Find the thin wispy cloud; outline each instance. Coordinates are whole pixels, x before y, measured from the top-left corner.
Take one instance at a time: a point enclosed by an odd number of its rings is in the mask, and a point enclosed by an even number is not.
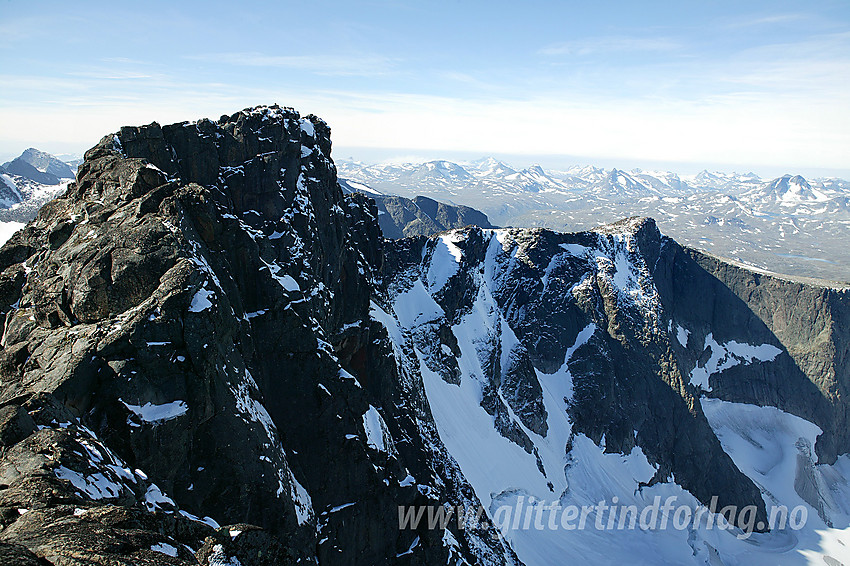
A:
[[[505,85],[495,81],[490,78],[486,79],[476,76],[470,73],[455,71],[442,71],[437,73],[437,79],[447,81],[451,84],[467,87],[469,91],[477,93],[503,93],[508,90]]]
[[[850,93],[850,31],[791,41],[779,42],[747,49],[735,54],[721,65],[715,65],[713,70],[705,69],[717,79],[725,83],[745,85],[763,90],[769,89],[779,96],[794,94],[807,97],[822,98],[826,96],[847,97]]]
[[[781,24],[786,24],[805,21],[812,19],[811,15],[803,13],[782,13],[765,16],[756,16],[741,18],[731,22],[726,25],[727,29],[746,28],[750,27],[771,26]]]
[[[245,67],[259,67],[293,69],[301,70],[321,75],[342,76],[376,76],[388,73],[396,67],[397,61],[388,57],[373,55],[272,55],[254,52],[229,52],[187,56],[186,59],[205,62]]]
[[[90,71],[74,71],[67,73],[71,76],[99,80],[117,81],[126,80],[138,80],[155,78],[153,74],[130,71],[116,70],[92,70]]]
[[[99,60],[104,63],[111,64],[132,65],[143,66],[147,66],[152,64],[148,61],[140,59],[136,59],[125,57],[104,57]]]
[[[670,38],[652,38],[617,36],[607,36],[594,38],[557,43],[549,45],[539,50],[539,54],[551,56],[585,56],[603,54],[610,54],[622,52],[662,52],[673,51],[681,48],[681,43]]]
[[[33,17],[24,17],[26,18],[6,19],[0,22],[0,45],[9,45],[31,39],[35,39],[46,35],[43,23],[39,18]]]

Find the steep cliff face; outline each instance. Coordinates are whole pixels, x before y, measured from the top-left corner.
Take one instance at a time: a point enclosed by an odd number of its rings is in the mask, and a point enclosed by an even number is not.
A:
[[[0,250],[0,310],[5,318],[0,357],[0,555],[59,564],[334,564],[552,564],[568,553],[588,561],[636,560],[628,548],[641,548],[638,563],[733,560],[819,548],[814,529],[847,528],[847,477],[848,294],[755,274],[678,246],[646,219],[633,219],[585,233],[467,228],[431,238],[383,239],[374,202],[360,194],[343,195],[330,156],[329,127],[317,118],[274,106],[253,108],[213,121],[123,128],[88,152],[75,182]],[[695,527],[674,533],[499,528],[499,510],[531,501],[586,506],[615,497],[641,511],[661,495],[677,497],[690,508],[753,505],[755,519],[765,521],[771,504],[805,502],[816,516],[810,531],[755,534],[755,544]],[[399,509],[412,506],[484,508],[484,523],[399,529]]]
[[[374,204],[361,195],[342,196],[330,158],[329,128],[320,120],[277,107],[261,107],[213,121],[123,129],[88,152],[75,186],[43,208],[36,219],[0,251],[0,291],[6,322],[2,345],[2,403],[31,410],[42,394],[69,410],[72,415],[39,423],[59,430],[64,422],[110,447],[121,470],[139,470],[148,480],[118,472],[92,472],[99,462],[57,460],[46,466],[61,481],[60,467],[93,484],[100,473],[134,487],[87,497],[101,503],[132,502],[132,493],[143,504],[147,490],[136,482],[151,481],[183,511],[225,524],[250,523],[264,527],[281,541],[287,560],[340,564],[383,563],[405,553],[402,563],[439,563],[461,554],[473,564],[497,548],[496,564],[506,556],[498,537],[481,542],[479,550],[444,544],[441,532],[406,533],[398,530],[397,505],[419,502],[462,502],[463,478],[451,481],[413,416],[407,411],[382,329],[369,319],[369,305],[383,249]],[[62,555],[61,540],[40,545]],[[5,538],[28,541],[14,528]]]
[[[482,408],[493,417],[500,433],[537,459],[538,472],[550,482],[559,477],[562,485],[566,478],[557,459],[549,470],[529,436],[548,438],[552,412],[570,414],[572,431],[555,443],[560,447],[568,446],[572,433],[582,433],[610,452],[629,452],[638,445],[659,468],[649,482],[667,481],[673,473],[680,484],[707,504],[712,495],[720,495],[722,504],[762,504],[756,487],[733,466],[702,414],[696,389],[689,383],[686,367],[678,362],[664,299],[653,281],[650,266],[656,268],[663,247],[676,245],[660,236],[650,220],[611,226],[602,232],[565,235],[540,230],[488,232],[471,230],[424,242],[411,255],[414,263],[395,278],[390,288],[398,321],[409,333],[426,371],[437,371],[445,382],[463,384],[464,378],[479,382]],[[544,397],[548,380],[555,391],[555,406],[547,406]],[[468,362],[464,370],[457,370],[455,342],[460,343],[460,360]],[[406,311],[412,309],[426,314],[411,317]]]
[[[778,407],[815,423],[824,431],[815,447],[820,460],[832,464],[838,455],[850,452],[850,418],[848,400],[850,396],[850,288],[824,286],[814,281],[786,280],[774,275],[754,272],[693,250],[686,250],[692,261],[685,257],[676,257],[673,261],[680,273],[703,271],[713,276],[704,284],[712,300],[691,311],[695,325],[710,327],[715,321],[726,320],[731,332],[762,336],[785,351],[761,371],[742,372],[744,367],[718,374],[716,384],[717,396],[733,401]],[[730,312],[742,313],[730,319]]]
[[[687,250],[659,233],[652,220],[635,218],[585,233],[560,234],[543,230],[460,230],[433,239],[401,240],[387,250],[386,309],[378,314],[394,339],[396,355],[410,372],[421,377],[440,435],[491,516],[529,501],[590,505],[616,495],[622,502],[646,509],[654,494],[694,497],[705,506],[755,506],[757,530],[767,525],[772,507],[802,498],[826,525],[847,526],[847,516],[835,491],[847,472],[828,466],[847,451],[845,418],[843,352],[847,292],[763,277]],[[574,536],[512,529],[508,535],[521,561],[539,565],[566,548],[586,556],[596,556],[598,544],[645,545],[620,533]],[[766,549],[724,546],[696,527],[687,537],[688,551],[674,558],[659,540],[647,544],[675,561],[752,556]],[[776,407],[811,422],[802,428],[770,413],[755,418],[745,404]],[[791,476],[773,484],[772,475],[778,468],[789,469]],[[605,463],[605,454],[624,455],[624,464]],[[769,547],[785,535],[772,533],[759,543]]]

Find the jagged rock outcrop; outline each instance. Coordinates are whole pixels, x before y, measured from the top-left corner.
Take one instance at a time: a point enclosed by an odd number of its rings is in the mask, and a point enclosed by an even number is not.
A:
[[[506,552],[498,535],[470,534],[454,545],[444,543],[442,533],[398,531],[397,506],[422,502],[473,503],[461,477],[452,477],[405,405],[383,330],[368,317],[375,275],[382,262],[382,242],[373,203],[361,195],[342,196],[330,157],[329,129],[322,120],[274,106],[251,109],[213,121],[124,128],[90,150],[67,192],[41,209],[37,218],[0,250],[0,294],[6,321],[2,344],[0,404],[21,405],[40,395],[54,399],[132,470],[142,470],[182,511],[226,524],[250,523],[265,528],[284,550],[286,560],[329,564],[396,563],[436,563],[458,554],[472,564],[505,561]],[[17,534],[19,519],[5,528],[6,538],[36,550],[63,545],[44,530],[45,544]],[[200,560],[230,551],[189,544]],[[56,466],[46,466],[52,483],[64,482]],[[99,506],[113,498],[88,495],[82,499]],[[68,467],[90,482],[94,471]],[[12,450],[43,432],[23,438]],[[136,510],[132,498],[120,502]],[[123,554],[121,545],[106,553]],[[376,445],[374,435],[388,439]]]

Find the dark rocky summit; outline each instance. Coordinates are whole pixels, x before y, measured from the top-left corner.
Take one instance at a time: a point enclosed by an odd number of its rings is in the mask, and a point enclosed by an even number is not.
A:
[[[737,469],[710,428],[699,404],[700,395],[779,407],[817,423],[825,432],[816,452],[824,462],[848,451],[848,293],[755,274],[686,249],[660,234],[651,220],[639,219],[581,234],[469,228],[436,238],[383,239],[376,203],[362,194],[343,195],[331,158],[330,128],[319,119],[272,105],[200,122],[123,128],[88,151],[73,184],[0,250],[0,308],[5,320],[0,360],[0,559],[13,564],[461,564],[520,564],[509,542],[496,527],[398,530],[399,505],[487,506],[438,431],[422,374],[456,385],[464,378],[461,350],[478,359],[484,374],[481,403],[499,433],[535,459],[542,475],[550,474],[535,442],[551,433],[539,378],[568,364],[576,390],[567,407],[574,429],[615,454],[641,447],[658,471],[651,483],[675,480],[705,503],[715,494],[725,503],[754,504],[765,514],[758,487]],[[781,352],[774,359],[707,374],[708,392],[687,375],[707,366],[710,339],[771,345]],[[484,219],[426,199],[409,204],[383,200],[385,210],[440,228]],[[458,325],[486,299],[501,328],[471,345]],[[407,323],[400,296],[421,287],[442,313]],[[688,326],[688,340],[675,340],[674,323]],[[406,219],[403,235],[419,233]]]

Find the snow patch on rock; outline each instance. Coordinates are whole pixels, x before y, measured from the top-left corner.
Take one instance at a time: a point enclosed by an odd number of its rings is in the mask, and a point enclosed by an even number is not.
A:
[[[188,412],[188,406],[185,401],[177,400],[167,403],[157,405],[149,402],[142,405],[135,405],[127,403],[119,399],[123,405],[144,423],[157,425],[177,418],[184,415]]]
[[[771,362],[783,351],[778,348],[769,344],[753,345],[731,341],[721,344],[714,339],[713,334],[709,333],[705,338],[703,351],[710,350],[711,354],[708,360],[702,365],[697,364],[691,372],[690,383],[706,391],[712,391],[709,381],[709,377],[741,364],[749,365],[755,362]]]

